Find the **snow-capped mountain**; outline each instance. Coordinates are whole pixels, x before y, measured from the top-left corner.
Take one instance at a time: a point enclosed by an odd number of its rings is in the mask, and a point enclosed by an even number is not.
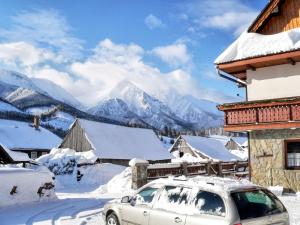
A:
[[[64,89],[57,85],[51,81],[44,79],[32,78],[33,83],[41,89],[46,92],[47,95],[50,96],[55,99],[68,104],[77,108],[77,109],[84,110],[85,110],[85,107],[76,99],[69,93]]]
[[[70,94],[62,88],[51,81],[51,80],[30,78],[23,74],[12,71],[4,70],[0,70],[0,81],[4,83],[21,88],[13,95],[17,96],[18,95],[20,99],[24,93],[28,97],[29,92],[33,93],[33,92],[45,95],[56,100],[60,101],[75,107],[79,109],[83,109],[84,108],[81,103],[77,100]]]
[[[110,117],[122,121],[122,115],[120,118],[119,111],[117,114],[113,111],[107,108],[114,108],[115,102],[110,99],[116,99],[116,98],[123,101],[122,105],[124,109],[129,108],[130,112],[136,114],[139,119],[156,128],[162,129],[166,126],[178,129],[187,128],[190,124],[176,116],[169,107],[157,99],[151,96],[142,90],[132,83],[128,81],[122,81],[114,88],[111,91],[108,95],[106,101],[102,101],[95,107],[90,111],[97,115],[98,111],[94,109],[98,108],[107,112],[110,112],[108,116],[112,116]],[[124,105],[126,103],[127,107]],[[102,103],[105,102],[105,105]],[[125,111],[128,113],[128,110]]]
[[[112,119],[130,124],[135,124],[146,125],[143,121],[139,119],[139,116],[131,111],[128,106],[123,100],[117,98],[113,98],[111,99],[105,100],[89,110],[87,111],[94,115]]]
[[[173,111],[177,115],[181,118],[188,122],[193,123],[196,128],[207,127],[211,127],[220,126],[223,122],[223,116],[222,112],[218,111],[216,107],[217,103],[210,101],[202,99],[198,99],[190,95],[183,96],[177,95],[173,95],[173,97],[169,98],[168,105]]]

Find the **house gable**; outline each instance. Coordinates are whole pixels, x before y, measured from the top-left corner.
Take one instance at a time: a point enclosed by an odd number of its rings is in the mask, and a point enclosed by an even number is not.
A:
[[[78,119],[76,119],[76,120],[71,127],[68,133],[59,147],[60,148],[69,148],[73,149],[78,152],[83,152],[88,151],[93,149],[93,147],[89,140],[88,139],[84,129],[82,128]]]
[[[300,5],[300,0],[271,0],[265,8],[259,15],[250,27],[248,32],[254,32],[267,35],[274,34],[290,30],[296,28],[300,27],[300,15],[299,11]]]

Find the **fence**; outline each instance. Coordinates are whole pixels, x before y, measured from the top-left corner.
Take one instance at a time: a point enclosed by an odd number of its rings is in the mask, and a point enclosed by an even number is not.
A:
[[[223,177],[227,176],[244,177],[248,176],[248,161],[219,162],[206,161],[208,162],[194,163],[188,163],[184,162],[180,163],[151,164],[145,163],[141,163],[137,164],[132,167],[132,186],[135,190],[152,180],[160,178],[165,178],[171,176],[179,176],[183,175],[189,177],[201,175],[208,176],[216,176]]]

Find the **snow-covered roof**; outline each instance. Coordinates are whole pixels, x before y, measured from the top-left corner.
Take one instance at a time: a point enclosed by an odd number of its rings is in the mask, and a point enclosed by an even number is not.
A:
[[[221,135],[210,135],[209,137],[219,141],[223,143],[222,144],[225,146],[230,140],[230,137],[225,136]]]
[[[247,147],[248,145],[248,139],[245,137],[232,137],[231,139],[235,142],[241,146]]]
[[[4,144],[7,148],[12,149],[51,149],[59,145],[61,141],[59,137],[54,134],[46,129],[41,127],[37,130],[33,127],[31,127],[29,123],[17,121],[0,119],[0,143]]]
[[[245,32],[234,42],[215,60],[215,63],[218,64],[226,63],[245,59],[276,54],[298,50],[300,50],[300,28],[296,28],[291,30],[272,35],[264,35],[256,33],[249,33]]]
[[[28,162],[30,161],[30,157],[29,159],[28,154],[20,152],[16,152],[12,151],[9,149],[4,145],[0,143],[0,150],[5,151],[8,156],[15,162]]]
[[[226,161],[237,160],[241,160],[240,158],[230,153],[220,141],[212,138],[196,136],[189,136],[183,135],[182,137],[192,149],[214,160]]]
[[[150,160],[169,159],[171,158],[171,154],[164,148],[162,143],[151,129],[134,128],[110,124],[91,121],[82,119],[78,119],[79,124],[84,130],[88,139],[93,147],[98,157],[104,158],[127,159],[137,158]]]

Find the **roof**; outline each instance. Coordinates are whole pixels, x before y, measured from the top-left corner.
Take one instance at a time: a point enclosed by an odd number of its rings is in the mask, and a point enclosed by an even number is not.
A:
[[[260,13],[250,26],[248,30],[248,32],[257,32],[264,24],[273,14],[274,10],[283,2],[285,1],[283,0],[269,0],[269,1],[265,7]]]
[[[206,156],[211,159],[216,160],[225,161],[240,160],[242,159],[230,153],[222,143],[222,142],[213,138],[196,136],[191,136],[183,135],[182,137],[192,149]]]
[[[0,119],[0,143],[4,144],[7,148],[12,149],[20,149],[24,150],[29,149],[51,149],[54,147],[58,146],[61,141],[61,139],[53,133],[42,127],[37,130],[33,127],[31,127],[29,123],[11,120],[6,120]]]
[[[245,32],[234,42],[215,60],[215,64],[220,64],[229,63],[242,60],[259,57],[289,52],[300,50],[300,28],[296,28],[291,30],[271,35],[266,35],[255,33],[249,33]]]
[[[137,158],[150,160],[169,159],[171,158],[171,154],[164,148],[162,143],[153,131],[149,129],[135,128],[128,127],[92,121],[81,119],[77,119],[78,122],[85,132],[87,138],[93,147],[94,151],[97,156],[102,158],[121,159],[128,159]]]
[[[10,158],[8,159],[12,161],[13,162],[29,162],[30,160],[30,159],[26,153],[16,152],[12,151],[2,144],[0,142],[0,150],[5,152],[4,153]]]
[[[231,139],[235,142],[241,146],[248,146],[248,138],[246,137],[232,137]]]

